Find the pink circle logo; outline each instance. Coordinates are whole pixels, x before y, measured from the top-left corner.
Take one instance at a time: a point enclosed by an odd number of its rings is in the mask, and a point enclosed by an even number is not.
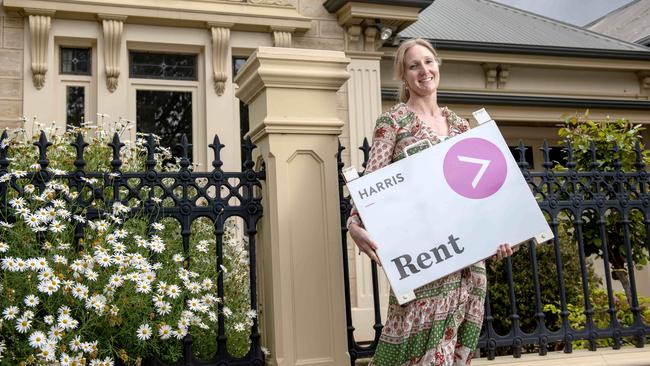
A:
[[[455,192],[464,197],[472,199],[482,199],[491,196],[501,188],[505,181],[507,174],[507,166],[505,158],[497,146],[490,141],[480,138],[467,138],[453,145],[447,153],[444,159],[443,170],[446,181]]]

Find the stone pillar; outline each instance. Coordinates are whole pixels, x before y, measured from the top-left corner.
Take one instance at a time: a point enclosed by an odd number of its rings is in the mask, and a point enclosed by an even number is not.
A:
[[[240,86],[236,97],[248,104],[251,128],[250,134],[266,167],[266,178],[263,189],[264,216],[259,230],[258,259],[260,310],[262,341],[271,352],[270,365],[350,365],[347,349],[342,260],[340,242],[338,182],[336,162],[337,142],[343,123],[337,116],[337,92],[349,76],[346,68],[349,61],[342,52],[270,47],[260,47],[249,59],[234,81]]]

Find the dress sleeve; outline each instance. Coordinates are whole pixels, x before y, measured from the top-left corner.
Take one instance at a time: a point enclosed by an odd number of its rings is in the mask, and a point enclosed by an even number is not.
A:
[[[385,166],[391,163],[394,149],[396,142],[397,128],[397,124],[393,118],[388,114],[384,112],[377,120],[373,135],[373,139],[365,172],[369,173]],[[353,204],[350,216],[345,227],[349,227],[352,222],[356,223],[363,226],[356,208]]]
[[[397,127],[397,123],[389,114],[385,113],[378,118],[375,126],[371,148],[368,162],[366,166],[366,174],[388,165],[392,160],[393,152],[396,143]]]

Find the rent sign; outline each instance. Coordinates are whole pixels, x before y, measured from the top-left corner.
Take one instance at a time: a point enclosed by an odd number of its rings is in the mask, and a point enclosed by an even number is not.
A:
[[[348,188],[366,228],[379,246],[377,253],[400,305],[414,299],[414,289],[493,255],[501,242],[515,245],[532,238],[539,243],[554,237],[546,221],[494,121],[490,121],[473,129],[362,177],[348,181]]]

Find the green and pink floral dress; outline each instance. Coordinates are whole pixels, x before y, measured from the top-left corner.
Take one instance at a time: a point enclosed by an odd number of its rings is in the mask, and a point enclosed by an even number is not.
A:
[[[442,365],[446,366],[469,365],[480,334],[483,317],[486,286],[486,275],[484,262],[480,262],[415,290],[416,300],[400,306],[391,292],[388,314],[381,337],[371,365],[382,366],[415,365]],[[437,136],[435,132],[402,102],[378,118],[374,132],[374,136],[366,171],[373,171],[405,157],[404,148],[425,139],[435,144],[447,138]],[[445,107],[441,110],[449,126],[450,137],[469,130],[469,123]]]

